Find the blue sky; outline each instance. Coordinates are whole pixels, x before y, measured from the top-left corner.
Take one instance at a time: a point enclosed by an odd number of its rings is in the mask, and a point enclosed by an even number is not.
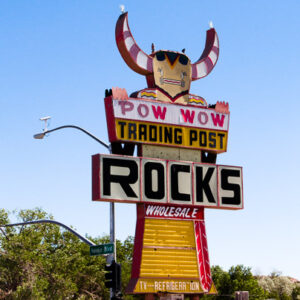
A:
[[[0,206],[8,210],[40,207],[52,214],[56,220],[75,227],[82,234],[88,234],[94,237],[109,233],[109,203],[91,202],[91,154],[106,153],[106,149],[80,132],[69,129],[51,134],[45,140],[35,140],[31,137],[44,127],[38,118],[48,115],[52,116],[50,128],[68,124],[73,124],[83,127],[105,141],[108,141],[103,101],[105,89],[117,86],[124,88],[130,93],[146,86],[145,78],[129,69],[122,59],[116,46],[114,34],[115,24],[120,13],[119,5],[124,4],[129,14],[129,25],[138,44],[148,54],[151,50],[151,42],[155,43],[156,49],[180,50],[186,47],[186,53],[192,61],[198,59],[204,47],[205,33],[211,20],[218,33],[220,41],[220,55],[218,63],[210,75],[203,79],[192,83],[190,92],[205,98],[210,104],[220,100],[229,102],[231,113],[228,152],[218,156],[218,164],[243,166],[245,210],[239,211],[206,210],[206,221],[211,264],[218,264],[227,270],[231,265],[242,264],[252,267],[255,274],[268,274],[275,270],[300,279],[300,251],[299,142],[299,127],[300,59],[299,18],[300,4],[299,0],[277,1],[256,0],[248,1],[227,0],[195,1],[93,1],[65,0],[25,1],[1,0],[0,5],[0,180]],[[135,205],[116,204],[116,222],[117,238],[123,239],[135,232]]]

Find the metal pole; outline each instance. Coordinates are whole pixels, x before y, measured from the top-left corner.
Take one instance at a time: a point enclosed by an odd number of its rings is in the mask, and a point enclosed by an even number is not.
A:
[[[114,247],[114,252],[107,257],[107,263],[110,264],[111,264],[113,260],[116,262],[116,254],[117,250],[116,248],[115,229],[115,206],[114,202],[110,202],[110,242],[113,243]],[[111,299],[115,296],[112,287],[110,290],[110,299]],[[110,144],[109,151],[111,155],[112,153],[112,151],[111,146]]]
[[[111,263],[113,259],[114,260],[117,261],[116,258],[116,247],[115,230],[115,206],[114,202],[110,202],[110,242],[114,244],[114,251],[112,254],[107,257],[107,263]],[[112,149],[110,144],[109,149],[110,154],[112,154]]]
[[[53,220],[41,219],[43,220],[39,220],[23,222],[8,224],[0,225],[0,227],[8,227],[28,225],[38,224],[45,223],[50,223],[55,224],[64,228],[76,236],[85,243],[90,246],[94,246],[96,244],[84,237],[68,226],[60,222]]]
[[[67,128],[71,128],[79,130],[83,132],[92,138],[103,146],[107,148],[108,149],[110,148],[109,145],[104,142],[86,130],[78,126],[74,125],[65,125],[49,130],[45,130],[41,133],[36,134],[35,133],[34,138],[39,139],[44,137],[45,135],[55,131]]]
[[[116,247],[115,230],[115,204],[112,202],[110,202],[110,242],[114,244],[114,251],[111,255],[111,261],[114,260],[116,261]]]

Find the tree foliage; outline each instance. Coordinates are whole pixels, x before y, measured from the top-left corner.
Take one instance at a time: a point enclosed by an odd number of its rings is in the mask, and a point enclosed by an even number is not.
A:
[[[259,286],[257,281],[255,277],[251,274],[251,268],[240,265],[230,267],[228,272],[224,271],[220,266],[212,266],[212,273],[213,281],[215,285],[218,292],[218,296],[206,296],[207,299],[234,299],[235,297],[234,295],[236,291],[249,291],[249,299],[265,299],[265,293],[263,289]]]
[[[104,285],[104,266],[106,262],[104,256],[89,256],[89,246],[81,242],[78,238],[68,231],[61,230],[59,226],[52,224],[38,224],[36,225],[30,225],[14,227],[5,227],[0,229],[0,299],[98,299],[109,299],[109,291]],[[131,265],[132,251],[133,244],[131,236],[130,237],[122,243],[117,240],[117,259],[122,265],[124,276],[123,284],[125,287]],[[23,210],[18,213],[17,217],[20,222],[42,219],[49,219],[53,218],[40,209],[33,210]],[[0,224],[9,224],[8,213],[0,209]],[[93,239],[96,244],[100,244],[108,242],[108,237]]]
[[[251,272],[251,268],[240,265],[230,267],[228,272],[223,270],[220,266],[212,266],[212,274],[213,280],[219,294],[215,296],[210,296],[206,295],[203,299],[235,299],[234,295],[236,291],[249,291],[249,299],[255,299],[259,300],[264,299],[293,300],[300,299],[300,283],[293,283],[288,277],[280,276],[280,273],[273,273],[269,276],[262,276],[256,277]]]
[[[280,273],[271,273],[271,275],[269,276],[261,276],[258,278],[258,282],[261,287],[265,290],[269,298],[281,300],[296,299],[300,299],[300,284],[292,282],[290,278],[286,276],[280,276]]]

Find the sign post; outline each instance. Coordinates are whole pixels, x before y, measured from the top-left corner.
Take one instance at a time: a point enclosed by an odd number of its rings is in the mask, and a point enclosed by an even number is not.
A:
[[[219,54],[219,41],[215,29],[211,28],[207,31],[205,48],[199,59],[193,63],[184,52],[163,50],[155,51],[154,45],[149,55],[140,49],[135,41],[129,28],[127,13],[122,13],[116,24],[116,41],[120,54],[129,67],[136,72],[146,77],[148,87],[128,95],[125,89],[115,88],[106,92],[105,105],[108,133],[113,152],[109,155],[96,154],[92,158],[92,197],[94,201],[103,201],[127,203],[135,203],[137,208],[137,219],[131,278],[126,292],[130,294],[144,294],[146,299],[153,298],[154,294],[167,298],[172,294],[189,296],[195,300],[200,294],[217,294],[216,289],[212,281],[204,217],[204,208],[228,210],[238,210],[244,208],[242,167],[219,165],[215,164],[217,155],[227,151],[228,136],[230,115],[228,103],[219,102],[209,106],[204,98],[190,93],[190,82],[206,77],[216,65]],[[136,145],[138,157],[133,156]]]

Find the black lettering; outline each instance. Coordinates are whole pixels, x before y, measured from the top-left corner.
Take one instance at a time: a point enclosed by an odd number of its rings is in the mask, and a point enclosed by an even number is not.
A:
[[[165,184],[164,171],[164,167],[165,166],[160,163],[151,162],[147,162],[144,166],[144,178],[145,192],[145,196],[150,199],[152,199],[159,200],[164,198],[165,196]],[[157,190],[153,190],[153,177],[152,175],[153,171],[157,171]]]
[[[147,141],[147,127],[148,126],[141,124],[139,126],[139,140],[142,140]]]
[[[171,143],[173,142],[172,133],[172,127],[165,127],[164,130],[164,142],[167,143]]]
[[[216,203],[216,201],[213,195],[209,184],[212,177],[214,173],[215,168],[211,167],[208,168],[204,178],[203,177],[203,168],[200,166],[196,166],[196,202],[204,202],[204,193],[209,203]]]
[[[139,198],[138,197],[130,185],[136,183],[138,179],[138,166],[135,160],[131,160],[117,159],[107,158],[103,158],[102,165],[103,163],[103,194],[111,197],[111,183],[116,183],[120,184],[127,197]],[[124,167],[129,169],[129,175],[115,175],[111,174],[111,167]]]
[[[189,144],[190,145],[192,145],[194,140],[195,142],[197,139],[197,131],[195,130],[190,130],[190,136],[189,141],[190,139]]]
[[[118,121],[118,123],[121,127],[121,138],[124,138],[125,137],[124,132],[124,127],[126,126],[126,122],[124,122]]]
[[[157,127],[153,125],[150,125],[149,128],[149,141],[156,142],[157,140]]]
[[[174,142],[177,144],[182,144],[182,134],[181,136],[182,130],[179,128],[175,128],[174,131]]]
[[[190,173],[190,166],[186,165],[181,165],[173,164],[171,167],[170,177],[171,179],[171,196],[173,200],[182,201],[190,201],[190,194],[181,193],[179,192],[179,188],[178,173],[182,172],[186,173]]]
[[[159,126],[159,142],[162,142],[162,126]]]
[[[137,127],[135,123],[129,123],[128,126],[128,138],[131,139],[132,139],[136,140],[137,138],[137,137],[136,133]]]
[[[226,191],[232,191],[233,193],[233,197],[221,197],[221,202],[222,204],[233,205],[237,205],[237,206],[241,204],[241,189],[239,184],[229,183],[229,177],[236,177],[240,178],[241,174],[240,175],[240,170],[225,169],[221,169],[221,188]]]
[[[212,148],[216,148],[216,133],[213,132],[209,132],[209,147]]]
[[[223,139],[225,136],[226,135],[222,133],[218,133],[218,135],[220,138],[220,149],[223,149],[224,145],[223,147]]]
[[[206,132],[202,131],[200,131],[199,134],[199,145],[203,147],[206,147],[207,145],[207,137]]]

